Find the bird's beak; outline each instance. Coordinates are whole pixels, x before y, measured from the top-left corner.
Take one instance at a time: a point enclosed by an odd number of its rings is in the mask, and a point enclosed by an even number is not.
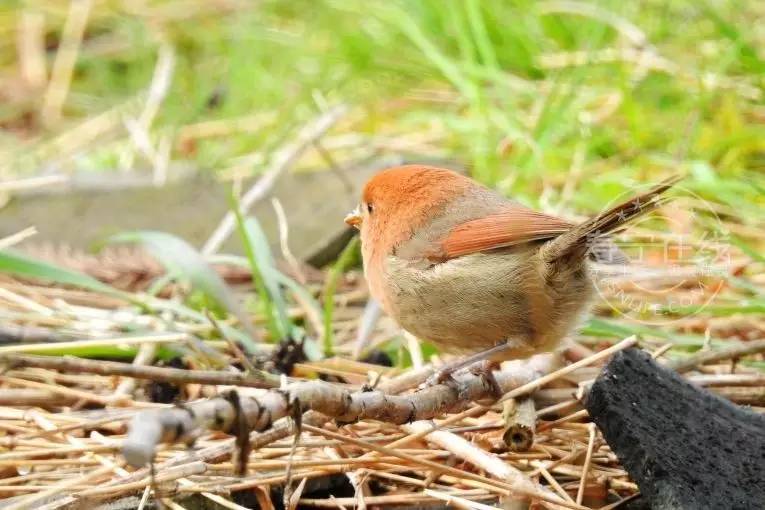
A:
[[[354,210],[347,214],[344,220],[346,224],[354,227],[359,228],[362,222],[362,218],[361,216],[359,207],[357,206]]]

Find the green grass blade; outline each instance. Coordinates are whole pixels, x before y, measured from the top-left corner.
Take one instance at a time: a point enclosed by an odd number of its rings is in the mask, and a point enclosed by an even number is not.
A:
[[[283,338],[291,333],[292,325],[288,317],[287,309],[279,279],[275,261],[272,255],[269,242],[259,222],[253,217],[249,217],[245,220],[244,227],[252,247],[258,272],[273,304],[274,318]]]
[[[753,261],[758,262],[765,262],[765,256],[757,250],[745,242],[740,238],[735,236],[731,236],[729,240],[732,244],[739,248],[743,253],[750,257]]]
[[[1,250],[0,255],[0,272],[20,277],[46,281],[62,285],[69,285],[117,297],[133,300],[129,294],[103,283],[89,275],[63,268],[8,250]]]
[[[492,69],[499,69],[498,60],[485,23],[481,9],[481,3],[477,0],[466,0],[465,5],[468,20],[475,43],[484,65]]]
[[[273,268],[273,276],[278,283],[294,295],[299,296],[300,301],[306,306],[310,307],[316,316],[322,316],[322,307],[315,297],[303,286],[292,278],[284,274],[276,268]],[[221,263],[228,264],[247,269],[251,268],[249,260],[246,258],[234,255],[215,255],[214,260]],[[310,360],[314,361],[321,358],[321,352],[315,339],[310,338],[304,338],[304,349],[306,354]],[[292,329],[298,328],[290,322]]]
[[[454,62],[438,48],[437,44],[430,39],[415,20],[405,11],[401,9],[394,9],[389,12],[381,11],[382,17],[387,21],[396,25],[423,54],[463,96],[473,102],[475,95],[475,85],[463,75],[458,65]]]
[[[324,321],[323,349],[326,357],[332,356],[334,351],[333,323],[334,307],[334,297],[338,283],[343,273],[355,258],[359,244],[359,237],[354,237],[343,250],[327,276],[327,280],[324,293],[324,312],[323,317]]]
[[[255,349],[254,342],[259,336],[252,324],[250,319],[234,297],[232,292],[223,280],[206,262],[202,256],[195,248],[185,241],[171,234],[155,231],[134,231],[117,234],[107,239],[106,243],[131,243],[143,246],[165,267],[168,272],[179,278],[187,279],[194,289],[200,291],[211,301],[235,316],[251,338],[244,342],[246,346],[251,351]]]
[[[230,198],[232,210],[235,215],[237,227],[249,264],[252,275],[253,282],[258,293],[259,300],[268,321],[268,325],[272,338],[279,340],[289,337],[292,333],[293,326],[287,314],[286,305],[279,283],[275,276],[277,272],[268,241],[259,223],[255,218],[243,218],[237,198],[232,195]]]

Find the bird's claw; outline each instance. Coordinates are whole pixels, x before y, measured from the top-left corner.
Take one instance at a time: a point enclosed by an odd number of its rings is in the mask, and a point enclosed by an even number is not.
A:
[[[503,395],[501,388],[494,375],[493,372],[497,367],[497,363],[487,360],[485,360],[474,364],[470,367],[470,371],[473,375],[481,377],[487,385],[488,385],[493,396],[497,399],[501,398]]]
[[[442,369],[437,371],[432,375],[423,383],[417,388],[420,390],[426,389],[438,385],[445,384],[451,386],[456,386],[456,381],[452,375],[453,371],[446,369]]]

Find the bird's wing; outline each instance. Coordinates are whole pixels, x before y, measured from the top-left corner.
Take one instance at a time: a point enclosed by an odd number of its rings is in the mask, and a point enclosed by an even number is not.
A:
[[[550,239],[556,237],[572,228],[572,224],[559,218],[542,213],[518,204],[510,204],[504,209],[495,213],[459,224],[451,230],[441,242],[435,258],[446,260],[478,252],[508,247],[532,241]]]

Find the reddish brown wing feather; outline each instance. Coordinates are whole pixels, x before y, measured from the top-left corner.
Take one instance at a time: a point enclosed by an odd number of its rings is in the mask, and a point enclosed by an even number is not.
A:
[[[444,239],[441,244],[440,258],[446,260],[473,253],[511,246],[535,240],[551,239],[569,230],[573,225],[558,218],[541,213],[517,204],[512,204],[505,210],[488,216],[463,223],[455,227]]]

